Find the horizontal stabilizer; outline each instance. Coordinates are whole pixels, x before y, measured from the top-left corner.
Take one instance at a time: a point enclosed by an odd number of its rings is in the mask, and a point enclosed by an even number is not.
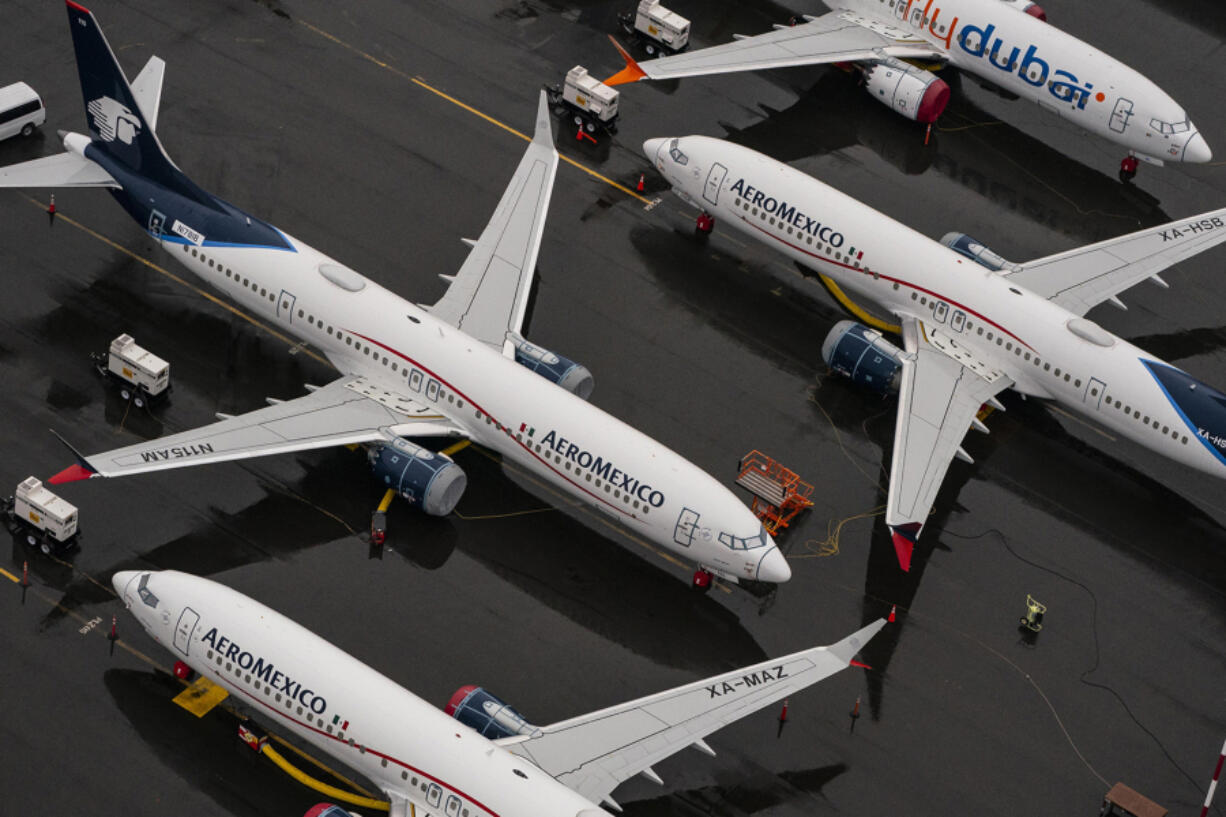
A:
[[[41,187],[120,187],[115,179],[97,164],[77,154],[65,152],[55,155],[0,168],[0,187],[12,188]]]

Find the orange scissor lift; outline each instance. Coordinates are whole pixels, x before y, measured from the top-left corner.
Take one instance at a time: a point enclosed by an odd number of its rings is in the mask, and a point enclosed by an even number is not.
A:
[[[762,521],[768,532],[774,535],[779,530],[786,527],[797,514],[813,505],[810,497],[814,489],[813,485],[801,480],[797,474],[758,450],[753,450],[742,458],[736,483],[753,493],[752,510]]]

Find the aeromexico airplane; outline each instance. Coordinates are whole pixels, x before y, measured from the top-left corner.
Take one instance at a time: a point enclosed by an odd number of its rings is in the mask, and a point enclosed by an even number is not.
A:
[[[642,149],[681,197],[810,268],[833,278],[841,287],[877,303],[900,319],[904,353],[869,328],[846,321],[833,329],[823,345],[823,355],[835,370],[882,392],[896,386],[899,397],[886,516],[903,570],[909,569],[913,547],[953,456],[971,461],[959,445],[969,426],[987,432],[976,413],[1005,389],[1053,401],[1151,449],[1216,477],[1226,476],[1226,395],[1108,332],[1083,315],[1105,300],[1123,308],[1119,293],[1147,279],[1165,288],[1160,271],[1226,240],[1226,208],[1019,264],[1010,263],[963,234],[950,234],[938,243],[811,177],[748,148],[705,136],[647,140]]]
[[[608,814],[598,803],[618,809],[611,792],[622,782],[639,774],[661,783],[651,766],[689,746],[714,755],[703,739],[719,728],[795,693],[851,665],[857,652],[886,624],[880,619],[833,645],[809,649],[539,728],[481,688],[461,687],[443,712],[280,613],[214,581],[175,571],[120,571],[111,578],[116,591],[146,631],[178,659],[228,691],[257,720],[276,725],[328,753],[374,782],[389,797],[392,817],[408,817],[412,807],[440,817],[597,817]]]
[[[156,134],[164,62],[153,56],[130,87],[91,12],[66,0],[91,134],[65,134],[65,153],[0,169],[0,187],[103,186],[180,263],[247,309],[320,349],[343,376],[304,395],[197,429],[86,457],[50,480],[54,483],[99,476],[107,477],[360,442],[371,447],[375,476],[430,514],[445,515],[455,507],[467,481],[461,469],[447,457],[414,445],[408,438],[464,437],[500,453],[573,497],[603,511],[633,532],[701,566],[695,582],[705,584],[712,572],[731,580],[787,581],[791,569],[758,518],[725,487],[674,452],[584,401],[592,382],[586,369],[523,340],[521,332],[557,163],[544,95],[538,106],[535,135],[489,223],[439,302],[420,308],[276,228],[200,189],[169,160]]]
[[[862,71],[869,95],[909,119],[931,123],[943,112],[951,92],[945,82],[915,63],[947,63],[1036,104],[1089,131],[1128,148],[1130,155],[1161,166],[1165,161],[1205,163],[1212,158],[1211,150],[1179,104],[1153,82],[1125,64],[1045,22],[1045,12],[1029,0],[829,0],[833,10],[804,23],[709,48],[638,63],[622,50],[628,68],[608,80],[608,84],[825,63],[852,63]],[[1121,166],[1126,177],[1135,173],[1136,162],[1127,159]]]

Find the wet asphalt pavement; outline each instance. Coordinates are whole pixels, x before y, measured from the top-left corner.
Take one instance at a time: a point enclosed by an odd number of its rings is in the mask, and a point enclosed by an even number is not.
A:
[[[1104,17],[1097,5],[1047,0],[1050,21],[1129,62],[1181,101],[1220,159],[1214,166],[1143,167],[1132,186],[1115,179],[1121,149],[963,78],[933,140],[874,102],[837,69],[802,69],[623,88],[621,133],[594,147],[557,122],[559,152],[630,188],[644,171],[653,208],[565,162],[561,165],[543,245],[529,338],[586,364],[598,380],[593,400],[731,484],[739,457],[757,447],[815,483],[815,506],[782,537],[795,577],[775,592],[691,592],[688,572],[473,448],[456,455],[470,482],[456,515],[439,521],[393,506],[387,549],[374,559],[364,534],[379,494],[360,451],[331,450],[62,487],[60,494],[80,507],[84,542],[69,564],[31,553],[17,540],[1,566],[16,576],[28,560],[31,588],[0,581],[0,694],[4,814],[298,815],[318,799],[236,741],[233,717],[218,711],[199,721],[172,704],[171,658],[124,614],[108,583],[118,568],[175,568],[209,576],[268,603],[440,706],[460,684],[481,683],[542,724],[785,652],[835,640],[898,606],[898,619],[861,656],[873,669],[847,671],[792,700],[786,727],[765,711],[714,735],[715,759],[689,751],[658,766],[665,788],[637,778],[615,793],[629,815],[1092,815],[1109,785],[1122,780],[1180,815],[1199,810],[1226,728],[1226,486],[1035,402],[1011,398],[965,446],[977,464],[954,463],[909,575],[899,572],[881,515],[895,406],[825,372],[820,341],[843,313],[818,283],[729,230],[695,241],[692,210],[664,191],[638,150],[644,138],[698,133],[726,137],[785,160],[933,237],[961,229],[1018,262],[1226,204],[1226,14],[1206,0],[1119,0]],[[432,303],[489,217],[525,143],[431,88],[523,132],[531,127],[537,90],[578,62],[604,77],[620,67],[609,43],[619,2],[243,2],[164,4],[135,0],[92,6],[130,77],[155,53],[168,62],[158,134],[173,160],[199,184],[416,301]],[[58,220],[49,227],[45,191],[0,191],[0,488],[5,494],[30,473],[45,479],[71,462],[49,427],[91,452],[198,425],[335,376],[327,365],[211,299],[100,190],[57,191]],[[1142,285],[1124,296],[1130,310],[1095,309],[1095,321],[1216,386],[1226,385],[1226,250],[1218,248],[1164,273],[1171,290]],[[0,84],[24,78],[45,97],[50,119],[37,137],[0,142],[0,165],[57,152],[56,128],[84,130],[83,105],[61,4],[13,0],[0,7]],[[95,375],[88,358],[123,331],[172,363],[173,397],[150,413],[130,409]],[[764,30],[803,9],[756,2],[673,0],[701,46]],[[1049,607],[1043,633],[1027,640],[1016,629],[1028,592]],[[122,640],[112,656],[105,634],[115,614]]]

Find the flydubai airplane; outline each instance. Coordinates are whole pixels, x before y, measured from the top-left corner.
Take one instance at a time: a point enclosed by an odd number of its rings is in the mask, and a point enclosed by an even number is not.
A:
[[[419,307],[282,231],[199,188],[169,159],[156,134],[164,62],[153,56],[130,86],[90,10],[66,0],[90,132],[64,134],[65,153],[0,169],[0,187],[104,187],[172,257],[239,304],[320,349],[343,375],[310,393],[196,429],[85,457],[50,482],[124,475],[337,445],[366,444],[376,477],[429,514],[446,515],[455,507],[467,483],[464,473],[450,458],[413,444],[409,438],[452,437],[476,441],[625,525],[629,530],[699,565],[694,584],[706,587],[712,575],[783,583],[791,569],[758,518],[725,487],[681,456],[585,401],[593,380],[585,368],[523,339],[521,333],[558,159],[542,93],[533,138],[491,220],[454,277],[445,295],[431,307]]]
[[[1121,177],[1135,176],[1138,159],[1159,165],[1167,161],[1205,163],[1213,153],[1182,107],[1152,81],[1123,63],[1047,23],[1044,11],[1030,0],[832,0],[832,11],[794,26],[777,25],[773,32],[739,38],[731,43],[637,63],[619,46],[628,67],[605,82],[609,84],[825,63],[851,63],[863,73],[865,90],[876,100],[909,119],[931,124],[942,113],[951,94],[948,85],[920,64],[949,64],[1019,97],[1031,101],[1090,132],[1122,145],[1130,151],[1121,164]]]
[[[446,714],[285,616],[219,583],[176,571],[120,571],[111,578],[116,591],[146,631],[178,659],[228,691],[256,719],[288,731],[368,777],[389,797],[392,817],[409,817],[411,807],[442,817],[595,817],[607,813],[598,803],[618,809],[611,792],[622,782],[638,774],[660,784],[653,765],[689,746],[714,755],[703,739],[718,729],[853,665],[856,653],[886,624],[882,618],[835,644],[801,651],[547,726],[533,726],[511,708],[479,687],[461,687],[449,702]]]
[[[1155,451],[1213,476],[1226,477],[1226,395],[1116,336],[1083,316],[1104,300],[1124,309],[1119,293],[1147,279],[1164,288],[1161,270],[1226,241],[1226,208],[1019,264],[1009,262],[965,234],[951,233],[938,243],[811,177],[748,148],[704,136],[649,139],[642,148],[680,197],[833,280],[842,288],[875,302],[899,318],[904,350],[896,349],[877,332],[849,321],[837,325],[823,343],[823,356],[832,368],[882,393],[897,387],[899,398],[886,515],[901,566],[908,571],[914,546],[952,458],[971,459],[959,445],[968,428],[988,431],[976,413],[1005,389],[1053,401]]]

